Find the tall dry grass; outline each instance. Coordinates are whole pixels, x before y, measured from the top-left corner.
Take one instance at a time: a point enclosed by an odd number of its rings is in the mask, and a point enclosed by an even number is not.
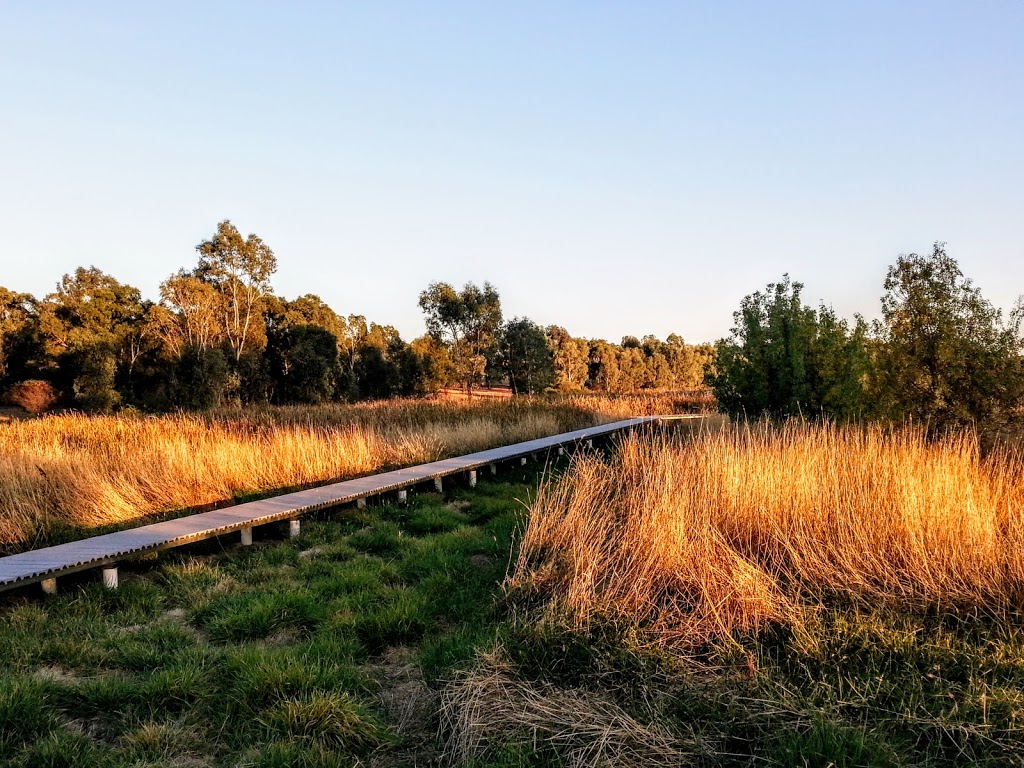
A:
[[[828,602],[887,604],[914,610],[974,608],[995,611],[1019,609],[1024,591],[1024,459],[1019,452],[1002,451],[983,458],[972,434],[929,442],[920,431],[790,424],[784,427],[730,428],[685,439],[652,434],[631,436],[608,461],[593,455],[577,459],[565,479],[545,485],[538,495],[510,583],[513,595],[540,600],[548,617],[583,625],[598,619],[625,622],[658,644],[692,646],[778,622],[798,626],[805,614]]]
[[[525,399],[471,404],[418,401],[396,401],[343,406],[290,407],[245,411],[224,411],[205,415],[135,416],[58,415],[0,423],[0,546],[9,550],[30,543],[46,543],[54,529],[120,523],[153,514],[225,502],[242,495],[302,486],[480,450],[614,420],[618,407],[604,411],[600,400],[579,404]]]
[[[626,418],[633,416],[679,414],[705,414],[717,412],[717,402],[712,391],[706,388],[692,390],[648,390],[618,394],[580,392],[580,393],[557,394],[546,396],[554,401],[586,409],[595,409],[605,414]]]

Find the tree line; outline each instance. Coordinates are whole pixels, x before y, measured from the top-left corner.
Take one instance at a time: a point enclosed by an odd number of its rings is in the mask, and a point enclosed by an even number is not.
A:
[[[735,416],[822,417],[840,421],[917,421],[936,431],[964,425],[993,426],[1020,416],[1024,407],[1024,342],[1021,337],[1024,299],[1019,300],[1007,318],[985,298],[938,241],[930,253],[900,255],[888,270],[883,286],[882,317],[870,323],[858,315],[852,323],[838,317],[830,306],[809,307],[800,299],[803,286],[787,277],[743,298],[729,336],[716,343],[716,367],[709,377],[721,409]]]
[[[274,294],[271,281],[278,262],[271,248],[256,235],[244,236],[226,219],[197,248],[197,265],[181,270],[162,281],[157,302],[142,298],[141,292],[94,267],[82,267],[61,279],[54,292],[42,298],[0,287],[0,391],[10,401],[39,411],[59,404],[99,413],[127,407],[151,411],[210,408],[226,404],[346,402],[402,396],[422,396],[453,385],[468,390],[487,384],[509,385],[515,393],[591,390],[617,392],[648,388],[691,388],[701,386],[715,352],[710,345],[689,346],[675,333],[663,342],[651,336],[624,339],[622,344],[576,338],[559,326],[541,327],[527,318],[503,319],[498,290],[486,282],[482,288],[471,283],[458,290],[445,283],[432,283],[419,297],[429,333],[407,343],[394,327],[370,322],[360,315],[339,314],[313,293],[289,300]]]

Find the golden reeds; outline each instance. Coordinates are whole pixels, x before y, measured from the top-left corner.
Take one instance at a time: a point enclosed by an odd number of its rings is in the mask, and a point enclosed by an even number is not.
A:
[[[510,584],[514,593],[544,597],[548,617],[584,624],[600,617],[613,617],[641,628],[654,643],[692,646],[777,622],[798,623],[804,611],[828,600],[890,604],[915,610],[973,608],[997,611],[1019,608],[1024,582],[1024,460],[1019,453],[1003,452],[982,458],[973,435],[957,435],[929,442],[921,431],[792,424],[782,427],[735,427],[681,439],[650,434],[628,437],[608,462],[594,455],[579,458],[565,479],[545,485],[538,495]]]
[[[112,416],[58,415],[0,424],[0,545],[16,545],[45,537],[55,524],[85,527],[127,521],[149,514],[224,502],[240,495],[301,486],[437,459],[583,427],[616,418],[601,412],[601,402],[589,403],[587,409],[571,404],[528,400],[497,403],[461,404],[403,401],[343,406],[294,407],[214,413],[210,415]]]

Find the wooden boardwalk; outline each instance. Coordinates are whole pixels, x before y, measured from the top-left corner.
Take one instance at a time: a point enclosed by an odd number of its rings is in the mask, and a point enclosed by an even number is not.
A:
[[[608,424],[336,483],[98,536],[0,558],[0,591],[40,581],[46,593],[55,592],[57,577],[93,568],[103,568],[103,582],[110,587],[117,587],[116,563],[144,553],[175,547],[234,532],[240,532],[242,544],[252,544],[252,527],[290,519],[292,536],[299,533],[299,517],[305,513],[349,502],[361,503],[368,497],[396,491],[403,500],[408,488],[432,481],[439,490],[444,476],[468,473],[470,485],[475,483],[477,470],[488,466],[495,473],[499,462],[520,459],[524,464],[527,457],[651,424],[657,424],[671,417],[638,417]]]

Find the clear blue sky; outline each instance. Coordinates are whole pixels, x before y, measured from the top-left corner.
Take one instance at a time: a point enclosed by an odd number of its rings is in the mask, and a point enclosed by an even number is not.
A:
[[[417,296],[430,281],[491,281],[500,289],[506,316],[526,315],[588,337],[679,333],[692,342],[724,336],[740,298],[788,272],[806,284],[805,300],[830,302],[841,314],[877,315],[885,270],[900,252],[923,251],[941,239],[992,302],[1008,309],[1024,285],[1024,2],[657,2],[86,3],[6,0],[0,14],[0,285],[41,295],[78,265],[95,265],[155,299],[161,279],[196,260],[194,248],[224,217],[264,238],[280,259],[273,287],[285,297],[317,292],[338,311],[397,326],[408,339],[423,331]]]

